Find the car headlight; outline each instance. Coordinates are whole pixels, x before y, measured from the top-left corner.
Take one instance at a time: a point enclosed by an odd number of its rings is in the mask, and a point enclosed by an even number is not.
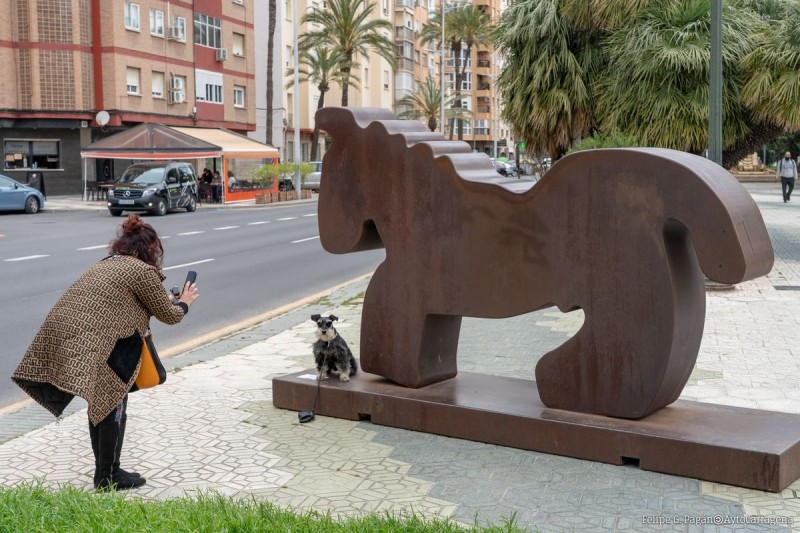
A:
[[[158,189],[156,188],[148,188],[150,189],[146,189],[142,194],[143,197],[152,195],[156,193]]]

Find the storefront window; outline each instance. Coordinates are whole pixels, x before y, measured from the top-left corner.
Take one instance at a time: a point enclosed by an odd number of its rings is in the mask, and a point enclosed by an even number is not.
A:
[[[265,164],[272,161],[268,159],[228,159],[227,163],[228,172],[227,183],[229,192],[258,191],[273,188],[268,184],[260,181],[254,177],[255,172]]]
[[[60,140],[4,140],[4,169],[61,169],[60,156]]]

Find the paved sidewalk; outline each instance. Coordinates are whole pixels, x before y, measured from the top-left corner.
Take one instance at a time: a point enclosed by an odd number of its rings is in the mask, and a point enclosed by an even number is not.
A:
[[[361,299],[367,281],[360,281],[337,291],[322,300],[205,347],[167,361],[173,369],[165,386],[131,395],[123,466],[142,472],[149,482],[131,494],[147,498],[166,498],[197,489],[212,489],[235,497],[255,495],[283,506],[346,515],[370,511],[408,512],[450,518],[464,524],[496,522],[514,515],[518,524],[533,531],[781,531],[800,530],[800,480],[778,495],[640,470],[632,466],[615,466],[324,417],[300,426],[295,412],[277,410],[271,403],[271,378],[312,366],[313,325],[308,315],[332,311],[341,318],[337,327],[358,356]],[[735,290],[707,292],[706,328],[697,364],[682,399],[800,413],[800,204],[784,204],[775,184],[747,184],[766,220],[777,256],[774,270],[768,277],[739,285]],[[0,483],[4,485],[40,478],[53,485],[64,483],[90,488],[93,466],[85,413],[77,402],[71,415],[56,423],[36,405],[0,417]],[[581,326],[581,312],[563,314],[553,309],[504,320],[464,319],[459,350],[459,369],[533,379],[537,358],[565,341]]]

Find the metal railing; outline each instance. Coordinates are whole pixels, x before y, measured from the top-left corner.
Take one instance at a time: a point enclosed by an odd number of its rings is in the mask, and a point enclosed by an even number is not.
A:
[[[413,71],[414,67],[414,63],[412,59],[404,57],[397,57],[397,65],[398,69],[410,70]]]
[[[490,60],[481,59],[477,59],[477,66],[480,68],[490,68],[491,63]]]
[[[412,29],[402,26],[395,26],[395,40],[404,40],[413,42],[415,39],[414,31]]]

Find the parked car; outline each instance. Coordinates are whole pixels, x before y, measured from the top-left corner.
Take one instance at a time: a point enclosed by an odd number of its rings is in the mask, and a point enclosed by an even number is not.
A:
[[[303,182],[302,187],[304,189],[310,189],[314,192],[319,192],[320,185],[321,179],[321,173],[322,161],[314,161],[309,163],[314,167],[314,171],[308,174]]]
[[[0,210],[7,211],[24,211],[25,213],[32,214],[38,213],[44,206],[44,197],[40,191],[32,187],[22,184],[11,178],[0,174]]]
[[[186,209],[189,213],[196,210],[198,195],[198,186],[195,171],[191,164],[180,162],[146,162],[136,163],[128,167],[121,178],[112,185],[107,194],[107,204],[111,216],[118,216],[124,211],[144,211],[160,216],[173,209]]]
[[[500,174],[507,177],[517,177],[518,175],[516,168],[514,164],[496,160],[494,159],[490,159],[495,167],[496,171]]]

